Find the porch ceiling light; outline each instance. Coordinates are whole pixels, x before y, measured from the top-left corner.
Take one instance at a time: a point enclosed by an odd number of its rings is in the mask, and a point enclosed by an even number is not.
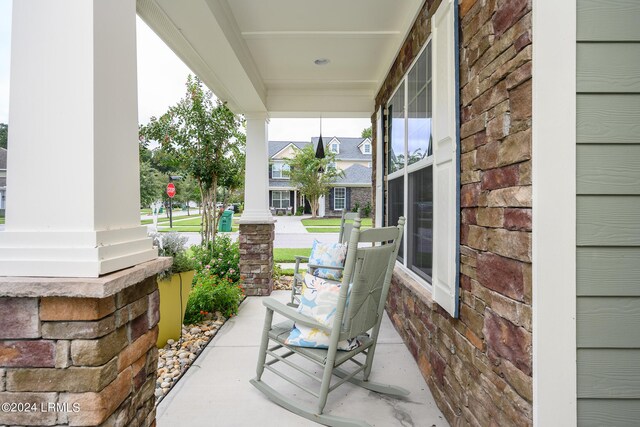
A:
[[[326,65],[330,62],[330,60],[326,58],[319,58],[315,60],[314,59],[314,64],[319,66]]]

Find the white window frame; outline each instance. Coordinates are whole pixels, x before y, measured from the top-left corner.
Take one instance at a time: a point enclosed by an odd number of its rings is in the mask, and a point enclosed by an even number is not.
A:
[[[339,149],[340,144],[337,142],[331,142],[330,145],[330,151],[336,154],[339,154],[340,150]],[[335,150],[334,148],[335,146]]]
[[[363,154],[371,154],[371,144],[369,143],[365,143],[363,146]]]
[[[346,187],[334,187],[334,193],[333,202],[334,208],[333,210],[341,211],[346,209]],[[342,208],[338,208],[337,205],[337,201],[338,199],[342,200],[343,204]],[[338,198],[337,194],[337,190],[342,190],[344,195],[343,196],[343,197]]]
[[[272,164],[272,179],[282,179],[286,180],[290,179],[290,168],[288,164],[287,164],[283,161],[274,161]],[[276,164],[279,168],[277,169],[275,168]],[[276,176],[276,172],[278,172],[278,176]]]
[[[287,209],[291,206],[290,199],[290,191],[288,190],[272,190],[272,207],[276,208],[277,209]],[[282,206],[282,201],[286,201],[285,200],[287,201],[287,206]],[[276,200],[279,202],[279,206],[276,206]],[[279,198],[276,198],[276,193],[278,193]],[[282,197],[283,193],[286,194],[286,197]]]
[[[396,266],[432,293],[433,289],[431,282],[413,271],[409,265],[408,243],[408,239],[410,221],[408,213],[410,207],[408,203],[409,199],[409,174],[416,171],[433,165],[433,154],[411,165],[407,165],[408,159],[408,106],[409,102],[408,95],[409,88],[408,81],[408,77],[413,68],[432,40],[431,34],[418,53],[390,96],[386,104],[386,108],[388,111],[389,104],[402,85],[404,92],[404,103],[403,107],[404,113],[404,167],[401,169],[385,176],[384,178],[387,182],[395,178],[404,177],[404,183],[403,189],[404,193],[403,215],[407,220],[407,232],[404,234],[408,237],[402,240],[403,250],[403,261],[396,260]],[[384,164],[382,169],[386,172],[388,169],[388,164]],[[388,201],[388,196],[384,201],[385,205]],[[428,85],[431,79],[426,82]]]

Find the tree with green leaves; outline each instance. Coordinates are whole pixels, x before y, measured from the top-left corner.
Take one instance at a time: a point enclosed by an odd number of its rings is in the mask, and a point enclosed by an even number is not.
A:
[[[372,128],[370,125],[369,127],[362,130],[361,135],[362,138],[372,138]]]
[[[244,135],[241,131],[243,124],[242,120],[227,108],[226,104],[214,99],[212,92],[204,89],[203,84],[199,78],[188,76],[186,86],[186,96],[159,118],[152,117],[148,125],[141,127],[141,137],[145,140],[154,140],[160,143],[163,151],[171,155],[189,175],[195,179],[200,190],[202,210],[203,236],[203,244],[206,246],[215,239],[217,216],[215,205],[218,186],[226,177],[228,173],[235,173],[228,169],[228,159],[240,155],[244,152]]]
[[[329,150],[324,151],[327,153],[325,159],[320,159],[316,158],[314,148],[311,144],[298,151],[294,157],[287,162],[290,167],[290,180],[307,199],[310,202],[312,217],[316,218],[319,207],[319,201],[320,197],[328,194],[330,190],[330,184],[334,182],[343,173],[330,165],[335,163],[335,154]]]
[[[140,162],[140,200],[141,208],[149,208],[152,203],[163,199],[164,191],[166,184],[166,177],[164,176],[147,162]]]
[[[6,149],[8,145],[8,125],[4,123],[0,123],[0,148],[4,148]]]

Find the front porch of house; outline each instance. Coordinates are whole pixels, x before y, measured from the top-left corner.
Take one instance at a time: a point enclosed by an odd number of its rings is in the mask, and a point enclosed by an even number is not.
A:
[[[413,397],[400,402],[343,385],[326,409],[378,425],[518,425],[549,425],[557,412],[571,420],[572,370],[560,386],[555,384],[554,349],[542,346],[533,305],[556,281],[548,280],[532,294],[537,277],[532,277],[532,93],[532,5],[531,1],[469,0],[364,0],[319,2],[231,0],[43,1],[14,1],[11,100],[11,151],[8,164],[9,198],[5,232],[0,233],[0,276],[0,295],[0,399],[34,397],[43,402],[81,402],[81,413],[29,419],[35,425],[100,425],[105,422],[149,426],[156,421],[151,387],[155,375],[158,298],[154,278],[162,263],[139,221],[136,104],[135,16],[136,12],[230,109],[246,118],[245,210],[240,220],[240,270],[248,298],[236,319],[230,321],[158,409],[158,424],[209,424],[219,416],[221,425],[301,425],[303,421],[270,402],[250,386],[257,356],[256,344],[264,314],[259,296],[272,294],[274,223],[268,185],[268,122],[272,117],[367,117],[373,123],[371,200],[377,227],[408,217],[402,253],[394,272],[380,352],[371,374],[409,388]],[[64,204],[72,214],[40,216],[41,207]],[[29,424],[18,418],[0,418],[0,424]],[[546,335],[553,341],[555,324],[547,321]],[[571,325],[569,312],[558,324]],[[554,1],[537,1],[553,9]],[[44,373],[51,381],[36,381]],[[51,186],[53,175],[61,185]]]
[[[313,426],[318,425],[293,414],[270,401],[247,381],[254,374],[258,357],[261,330],[265,311],[260,298],[248,297],[241,305],[238,315],[227,322],[185,375],[162,401],[157,408],[157,423],[159,427],[183,425],[245,426],[258,425],[266,427],[299,426]],[[448,426],[447,422],[435,403],[427,385],[410,353],[386,316],[385,317],[378,342],[376,358],[371,380],[401,386],[412,392],[408,399],[394,399],[345,383],[329,396],[327,407],[328,414],[363,420],[374,426]],[[311,408],[315,407],[315,399],[274,375],[267,372],[264,377],[275,387]],[[273,291],[272,296],[283,302],[288,301],[290,291]],[[308,379],[303,383],[310,387],[317,385]]]

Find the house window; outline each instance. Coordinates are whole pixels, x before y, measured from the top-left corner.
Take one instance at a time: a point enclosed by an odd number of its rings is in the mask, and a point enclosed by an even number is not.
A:
[[[398,254],[398,259],[403,265],[428,282],[431,282],[433,243],[433,191],[431,135],[431,98],[432,94],[431,81],[431,43],[429,42],[404,78],[388,105],[387,132],[389,136],[386,171],[388,190],[387,196],[388,224],[396,224],[400,215],[407,218],[406,238]]]
[[[272,166],[272,178],[277,179],[289,179],[290,173],[290,166],[287,164],[283,162],[274,162]]]
[[[346,205],[346,188],[342,187],[337,187],[335,188],[334,189],[334,210],[344,210]]]
[[[337,166],[336,162],[329,162],[327,166],[327,169],[332,170],[336,170]]]
[[[337,154],[339,153],[339,143],[335,142],[334,142],[330,144],[330,151]]]
[[[366,154],[371,154],[371,144],[367,143],[363,145],[363,153]]]
[[[272,207],[277,208],[289,208],[290,204],[290,191],[272,191]]]

